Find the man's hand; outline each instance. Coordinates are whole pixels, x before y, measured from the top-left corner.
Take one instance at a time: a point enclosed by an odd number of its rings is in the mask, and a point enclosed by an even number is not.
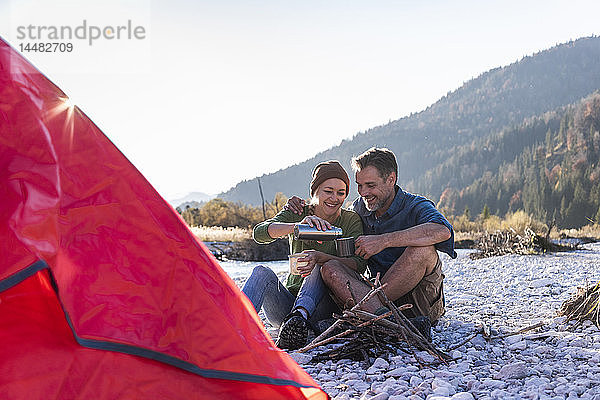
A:
[[[301,198],[296,196],[292,196],[286,203],[283,207],[283,209],[290,211],[296,214],[301,215],[303,211],[305,204],[305,200],[301,199]]]
[[[360,236],[356,239],[355,244],[355,254],[364,258],[367,259],[383,250],[387,247],[383,239],[382,235],[367,235],[365,236]]]

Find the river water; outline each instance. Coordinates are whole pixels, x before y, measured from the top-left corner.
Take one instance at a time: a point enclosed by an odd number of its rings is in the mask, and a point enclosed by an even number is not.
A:
[[[258,265],[263,265],[272,269],[277,274],[283,273],[288,271],[288,260],[263,262],[253,261],[229,261],[219,261],[220,265],[231,278],[235,280],[247,278],[251,273],[254,267]]]
[[[253,268],[257,265],[263,265],[270,268],[278,275],[279,275],[288,271],[288,261],[286,260],[265,262],[251,261],[229,261],[219,261],[220,265],[231,278],[235,280],[246,279],[251,273]],[[457,249],[458,258],[467,257],[469,253],[473,253],[473,250],[461,249]],[[444,253],[438,252],[442,261],[450,258]]]

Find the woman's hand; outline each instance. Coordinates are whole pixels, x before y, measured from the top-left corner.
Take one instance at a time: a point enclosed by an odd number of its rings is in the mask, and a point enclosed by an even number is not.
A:
[[[324,231],[332,229],[332,225],[327,221],[319,217],[315,216],[307,216],[299,223],[308,225],[311,227],[315,227],[316,229]]]
[[[300,262],[308,262],[308,264],[303,266],[298,266],[298,271],[301,276],[305,277],[309,275],[315,267],[316,264],[321,264],[324,262],[322,257],[326,254],[319,251],[313,250],[304,250],[301,254],[304,256],[297,259]]]

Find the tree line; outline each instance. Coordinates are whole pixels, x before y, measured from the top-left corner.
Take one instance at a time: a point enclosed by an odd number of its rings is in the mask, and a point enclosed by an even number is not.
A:
[[[466,208],[478,214],[486,207],[498,216],[521,209],[539,220],[556,223],[558,227],[575,228],[600,220],[600,94],[596,93],[576,104],[532,120],[527,124],[503,133],[503,140],[498,142],[506,148],[498,148],[492,139],[482,146],[476,146],[458,157],[456,162],[464,157],[473,160],[473,164],[467,164],[465,174],[471,173],[480,177],[459,190],[449,187],[441,195],[439,205],[448,212],[459,214]],[[488,155],[489,148],[494,148],[493,154],[514,152],[514,156],[511,161],[494,161],[494,155]],[[456,170],[460,167],[447,162],[446,167]]]
[[[177,208],[185,222],[190,226],[211,226],[251,228],[256,224],[266,219],[274,216],[283,206],[287,201],[287,197],[279,192],[275,196],[271,202],[265,202],[264,206],[253,206],[236,202],[226,201],[220,198],[216,198],[204,203],[198,207],[190,207],[188,206],[184,209]]]

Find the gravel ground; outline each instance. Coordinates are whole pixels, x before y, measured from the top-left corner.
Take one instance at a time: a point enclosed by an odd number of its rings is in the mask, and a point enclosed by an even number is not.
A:
[[[499,339],[486,340],[481,333],[462,346],[449,352],[454,359],[446,365],[421,366],[412,355],[402,351],[380,358],[359,362],[348,360],[320,362],[312,362],[312,356],[334,346],[317,348],[306,354],[292,353],[292,357],[312,376],[333,399],[411,400],[426,399],[568,399],[583,398],[600,400],[600,330],[590,323],[564,324],[562,318],[556,317],[556,312],[562,303],[574,294],[577,288],[600,281],[600,244],[589,244],[577,252],[529,256],[512,255],[476,260],[469,259],[464,252],[456,261],[444,257],[445,289],[448,311],[434,329],[434,344],[442,350],[450,349],[478,331],[483,323],[491,332],[492,336],[503,335],[542,322],[542,328]],[[434,361],[427,353],[419,352],[415,354],[424,361]]]

